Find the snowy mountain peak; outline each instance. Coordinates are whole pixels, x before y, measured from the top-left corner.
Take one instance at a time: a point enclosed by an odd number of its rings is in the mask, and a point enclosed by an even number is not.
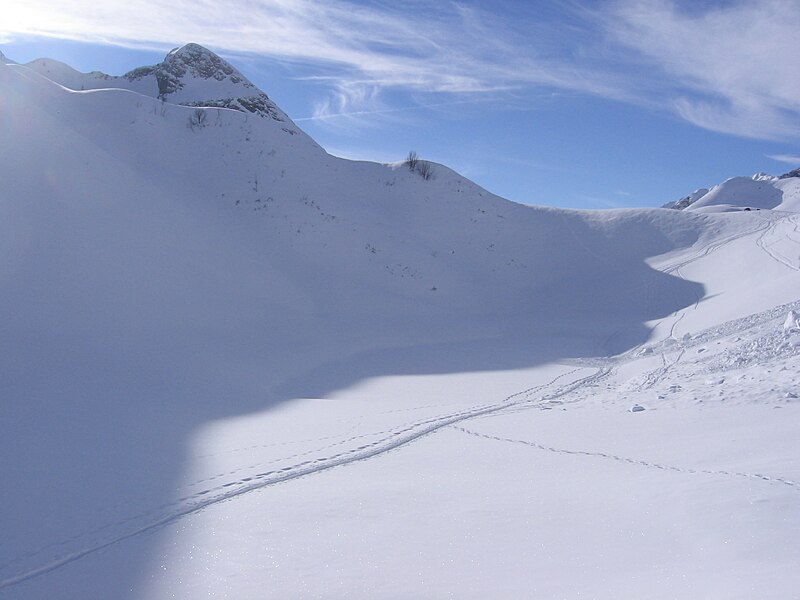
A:
[[[750,177],[733,177],[709,189],[702,188],[678,200],[665,204],[662,208],[706,212],[724,212],[761,210],[766,209],[793,212],[800,212],[800,169],[777,177],[763,173],[757,173]]]
[[[191,43],[173,50],[166,56],[163,62],[156,65],[137,68],[124,75],[128,79],[134,82],[154,74],[158,82],[159,97],[164,98],[186,87],[187,79],[214,80],[221,82],[227,81],[234,86],[240,86],[247,89],[256,90],[255,86],[233,67],[213,52],[199,45]]]
[[[191,65],[214,64],[216,68],[222,68],[228,74],[235,69],[228,63],[212,51],[196,43],[188,43],[183,46],[172,50],[168,54],[165,61],[181,61]]]
[[[123,79],[135,84],[142,83],[149,86],[152,94],[163,100],[188,106],[227,108],[251,113],[283,122],[290,122],[289,118],[269,98],[234,67],[210,50],[197,44],[189,43],[168,53],[164,60],[156,65],[137,68],[124,75]],[[154,95],[150,84],[157,89]]]

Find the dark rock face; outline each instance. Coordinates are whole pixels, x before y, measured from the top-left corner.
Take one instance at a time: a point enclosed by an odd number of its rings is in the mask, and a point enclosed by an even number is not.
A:
[[[676,201],[670,202],[663,205],[662,204],[662,208],[667,208],[671,209],[682,210],[688,207],[693,203],[693,199],[691,196],[687,196]]]
[[[785,179],[795,177],[800,178],[800,168],[797,168],[790,171],[779,176],[779,179]]]
[[[187,45],[171,52],[162,64],[169,70],[173,70],[180,78],[187,73],[197,78],[206,79],[214,78],[220,82],[228,78],[233,83],[237,84],[241,83],[246,88],[256,88],[248,81],[234,68],[228,63],[212,52],[196,44],[187,44]]]
[[[705,188],[700,188],[691,194],[672,202],[662,205],[662,208],[666,208],[679,210],[683,210],[704,196],[709,190]]]

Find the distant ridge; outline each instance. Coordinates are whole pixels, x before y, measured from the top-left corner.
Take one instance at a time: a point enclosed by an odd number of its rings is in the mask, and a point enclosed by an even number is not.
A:
[[[677,200],[663,205],[662,208],[709,212],[730,212],[739,210],[770,209],[794,212],[800,212],[800,167],[779,176],[775,176],[759,173],[749,177],[734,177],[709,189],[703,188]]]

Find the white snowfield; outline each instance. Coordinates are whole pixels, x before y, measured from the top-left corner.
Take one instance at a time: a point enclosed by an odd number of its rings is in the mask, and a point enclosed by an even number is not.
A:
[[[328,155],[285,116],[228,102],[228,108],[181,106],[151,87],[123,86],[119,79],[79,74],[49,59],[28,65],[0,64],[0,593],[1,599],[322,598],[799,598],[796,567],[800,559],[800,218],[796,179],[722,183],[688,210],[571,211],[518,205],[496,197],[438,163],[428,180],[406,166],[347,161]],[[216,67],[179,76],[182,104],[245,98],[203,48],[191,46],[176,53]],[[728,213],[722,204],[753,207]]]

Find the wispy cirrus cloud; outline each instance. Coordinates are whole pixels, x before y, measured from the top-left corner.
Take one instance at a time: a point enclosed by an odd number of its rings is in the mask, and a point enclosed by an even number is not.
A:
[[[408,0],[395,8],[382,3],[362,3],[346,0],[235,0],[225,3],[207,0],[174,0],[166,4],[158,0],[141,0],[124,3],[80,0],[8,0],[0,27],[0,36],[35,35],[137,47],[166,47],[192,40],[222,50],[263,54],[293,61],[326,63],[328,67],[345,70],[370,84],[459,93],[503,89],[523,83],[536,83],[585,89],[601,82],[591,82],[588,73],[573,77],[578,68],[535,56],[535,46],[525,44],[522,35],[514,35],[508,25],[484,10],[452,3],[436,9],[436,3]],[[518,54],[522,46],[527,46],[527,52]]]
[[[546,87],[625,99],[631,94],[620,78],[574,61],[562,34],[554,31],[553,23],[541,18],[541,11],[529,9],[515,21],[487,6],[407,0],[400,5],[349,0],[235,0],[225,3],[207,0],[140,0],[124,3],[105,0],[8,0],[0,26],[0,36],[44,36],[133,47],[166,48],[192,40],[220,51],[255,54],[307,65],[317,65],[333,94],[320,104],[314,116],[384,108],[375,103],[381,91],[388,88],[435,94],[480,95],[533,87]]]
[[[774,155],[767,155],[767,157],[773,160],[784,163],[797,166],[800,165],[800,155],[778,154]]]
[[[589,3],[576,0],[531,6],[526,3],[475,0],[468,3],[412,0],[391,4],[374,0],[231,0],[225,3],[209,0],[135,0],[123,3],[112,0],[5,0],[0,28],[0,40],[18,36],[44,36],[149,49],[166,49],[192,40],[221,52],[267,56],[315,72],[327,95],[317,102],[311,119],[334,122],[346,116],[388,115],[401,109],[385,100],[386,89],[416,94],[421,106],[512,93],[524,98],[527,93],[544,89],[591,95],[668,111],[702,128],[748,137],[772,139],[800,138],[800,79],[792,75],[792,62],[800,53],[800,39],[795,30],[800,18],[800,4],[793,0],[742,0],[708,5],[670,0],[603,0]]]
[[[793,64],[800,53],[800,40],[796,25],[800,20],[800,4],[794,0],[742,0],[705,6],[700,3],[679,3],[667,0],[622,0],[614,4],[612,11],[594,14],[612,40],[631,52],[631,60],[644,69],[652,69],[651,80],[659,77],[668,101],[679,116],[700,127],[746,137],[769,139],[795,138],[800,136],[800,82]]]

